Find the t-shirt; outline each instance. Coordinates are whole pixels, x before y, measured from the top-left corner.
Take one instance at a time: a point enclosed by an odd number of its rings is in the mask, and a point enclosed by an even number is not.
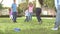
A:
[[[14,2],[12,5],[12,12],[17,12],[17,6]]]
[[[33,7],[35,6],[29,6],[29,12],[33,12]]]

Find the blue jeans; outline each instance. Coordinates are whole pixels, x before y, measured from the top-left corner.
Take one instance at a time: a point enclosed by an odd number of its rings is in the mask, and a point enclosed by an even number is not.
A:
[[[17,12],[13,12],[13,22],[16,22],[17,14]]]
[[[54,28],[55,28],[59,27],[60,23],[60,6],[58,6],[57,9],[56,17],[55,24]]]

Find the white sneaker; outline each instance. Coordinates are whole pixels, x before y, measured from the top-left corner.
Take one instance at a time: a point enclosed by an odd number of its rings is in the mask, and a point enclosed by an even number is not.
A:
[[[52,30],[58,30],[58,28],[52,28]]]

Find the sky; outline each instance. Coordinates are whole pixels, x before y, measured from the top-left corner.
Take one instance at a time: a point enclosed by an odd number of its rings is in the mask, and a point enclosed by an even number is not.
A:
[[[11,6],[13,2],[13,0],[3,0],[2,5],[3,3],[3,7],[11,7]],[[18,0],[16,0],[17,5],[18,4]],[[1,3],[1,0],[0,1]]]
[[[11,7],[11,6],[13,2],[13,0],[3,0],[2,5],[3,3],[3,7]],[[27,2],[25,0],[16,0],[17,5],[18,3]],[[31,2],[35,0],[29,0]],[[1,0],[0,1],[1,3]]]

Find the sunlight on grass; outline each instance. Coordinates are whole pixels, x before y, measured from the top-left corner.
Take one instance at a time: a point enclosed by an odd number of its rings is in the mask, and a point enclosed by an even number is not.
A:
[[[25,18],[23,17],[21,17],[17,19],[17,23],[10,22],[12,21],[8,18],[0,18],[0,31],[1,33],[0,34],[56,34],[59,33],[60,29],[59,31],[52,31],[51,29],[54,25],[55,18],[51,19],[42,18],[43,22],[43,23],[39,25],[36,18],[37,17],[33,17],[33,20],[29,22],[24,22]],[[16,32],[15,33],[14,28],[20,28],[22,30],[20,32]],[[55,32],[56,33],[54,33],[54,32]]]

